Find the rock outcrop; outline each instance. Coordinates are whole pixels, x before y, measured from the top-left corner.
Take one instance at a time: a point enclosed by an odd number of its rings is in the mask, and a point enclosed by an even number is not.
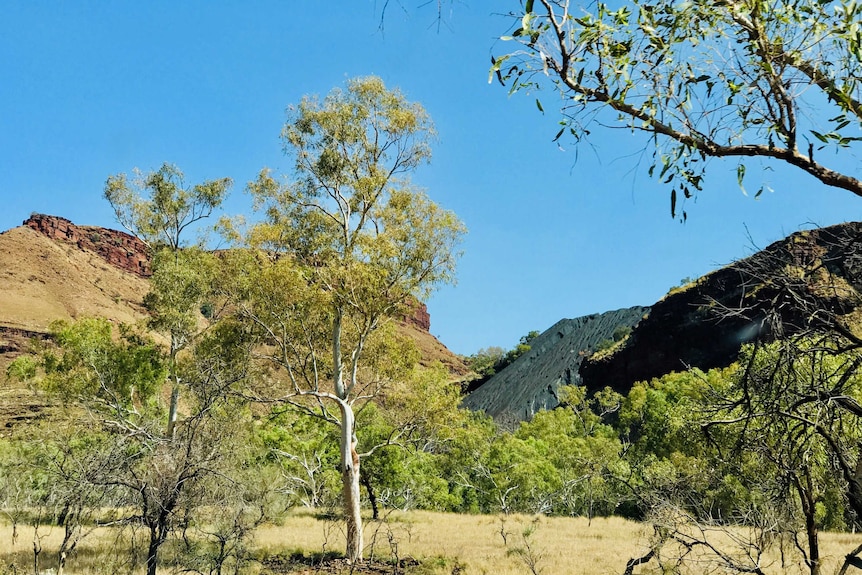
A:
[[[139,239],[124,232],[98,227],[74,225],[70,220],[60,217],[41,214],[34,214],[22,224],[55,240],[75,244],[81,249],[95,252],[112,265],[142,277],[150,277],[151,269],[147,246]]]
[[[554,408],[560,403],[557,392],[561,385],[577,385],[581,383],[579,368],[582,361],[595,350],[600,343],[611,340],[618,327],[631,327],[637,324],[650,309],[638,306],[629,308],[571,319],[563,319],[530,342],[531,349],[467,396],[463,402],[464,406],[477,411],[483,411],[494,418],[497,423],[506,426],[514,426],[517,422],[530,419],[537,411]]]
[[[484,411],[506,427],[531,418],[536,411],[555,407],[559,402],[556,392],[562,384],[581,384],[591,393],[609,387],[625,395],[634,383],[693,367],[708,369],[728,366],[737,358],[741,345],[759,338],[768,341],[835,323],[859,334],[862,330],[862,223],[849,223],[795,233],[757,253],[673,290],[650,308],[640,307],[559,322],[532,342],[530,351],[468,395],[463,402],[466,407]],[[594,353],[598,342],[610,338],[617,326],[634,326],[628,337],[605,351]]]
[[[634,382],[643,381],[689,367],[705,369],[727,366],[736,359],[741,345],[760,337],[768,341],[808,329],[813,321],[823,321],[829,318],[851,318],[862,306],[862,223],[847,223],[829,227],[796,233],[747,258],[711,273],[684,287],[673,290],[664,298],[653,306],[647,318],[637,325],[625,342],[614,354],[590,356],[580,367],[581,380],[592,392],[608,386],[625,394]]]
[[[404,316],[404,322],[415,327],[420,330],[426,332],[430,332],[430,314],[428,313],[426,304],[416,301],[412,301],[409,305],[410,311]]]

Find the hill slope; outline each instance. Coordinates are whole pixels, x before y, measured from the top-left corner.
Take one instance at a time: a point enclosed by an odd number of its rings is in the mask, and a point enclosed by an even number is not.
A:
[[[0,345],[0,374],[4,373],[7,363],[24,349],[29,338],[46,334],[52,322],[59,319],[67,320],[87,316],[102,316],[119,323],[133,323],[144,317],[142,300],[148,289],[147,280],[108,263],[97,253],[79,248],[76,244],[56,241],[29,227],[18,227],[0,234]]]
[[[78,226],[63,218],[36,214],[19,227],[0,233],[0,364],[0,427],[12,421],[25,420],[40,412],[41,406],[27,391],[10,387],[5,381],[5,370],[11,360],[26,351],[30,338],[45,338],[54,320],[69,320],[90,316],[102,316],[114,322],[130,324],[142,320],[146,313],[142,303],[148,289],[149,264],[144,245],[131,235],[119,231],[87,226]],[[452,375],[453,380],[460,379],[469,371],[462,359],[454,354],[428,332],[430,320],[424,305],[418,304],[414,314],[399,325],[399,330],[414,340],[420,351],[422,364],[442,363]]]
[[[55,319],[70,319],[87,315],[101,315],[117,321],[131,323],[143,317],[142,299],[148,288],[144,278],[124,271],[107,263],[104,259],[91,251],[79,249],[75,244],[57,242],[28,227],[19,227],[0,234],[0,294],[0,326],[43,332]]]
[[[741,345],[759,337],[768,340],[801,332],[816,322],[836,320],[849,329],[862,334],[862,223],[849,223],[796,233],[744,259],[720,269],[670,293],[651,307],[636,308],[559,322],[531,343],[533,349],[464,398],[464,406],[484,411],[506,426],[531,417],[538,410],[558,406],[556,391],[561,384],[583,384],[592,393],[608,386],[625,395],[634,383],[693,367],[704,369],[727,366],[736,359]],[[592,354],[598,341],[609,338],[617,325],[635,326],[628,337],[609,351]]]
[[[584,358],[595,350],[600,343],[611,339],[616,329],[621,326],[633,327],[650,309],[639,306],[571,319],[563,319],[530,342],[530,350],[467,396],[462,404],[470,409],[484,411],[499,423],[508,426],[532,417],[537,411],[556,407],[560,403],[557,392],[561,385],[580,385],[579,367]]]

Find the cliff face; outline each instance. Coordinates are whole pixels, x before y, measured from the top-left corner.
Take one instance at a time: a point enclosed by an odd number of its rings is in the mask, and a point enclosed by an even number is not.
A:
[[[528,420],[539,410],[551,409],[560,404],[557,392],[561,385],[580,385],[579,367],[586,356],[593,352],[600,343],[611,340],[616,329],[620,327],[631,327],[638,323],[650,308],[633,307],[571,319],[563,319],[530,342],[531,349],[466,397],[462,404],[470,409],[484,411],[502,425],[510,426],[522,420]]]
[[[673,291],[653,306],[647,318],[638,324],[625,342],[614,354],[587,358],[580,367],[581,380],[592,392],[608,386],[625,394],[635,381],[643,381],[692,366],[705,369],[727,366],[736,359],[740,346],[760,336],[767,340],[800,332],[824,316],[850,318],[862,303],[862,223],[848,223],[820,229],[796,233],[751,256],[705,276],[688,286]]]
[[[141,277],[150,277],[151,269],[147,247],[143,242],[131,235],[120,231],[97,227],[79,226],[64,218],[41,214],[34,214],[22,224],[55,240],[75,244],[81,249],[95,252],[109,263],[121,269],[135,274]]]
[[[409,305],[411,311],[405,315],[404,322],[426,333],[430,332],[430,314],[428,313],[426,304],[416,301],[411,301]]]

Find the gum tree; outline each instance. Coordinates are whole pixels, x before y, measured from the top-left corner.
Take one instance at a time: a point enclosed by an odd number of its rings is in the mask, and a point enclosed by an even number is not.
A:
[[[201,245],[188,245],[189,229],[210,216],[223,202],[233,181],[228,178],[211,180],[189,187],[185,185],[183,173],[175,166],[165,163],[159,170],[144,174],[137,171],[131,182],[126,174],[113,175],[106,180],[104,195],[114,210],[119,223],[148,246],[152,260],[153,274],[144,303],[150,313],[149,327],[169,337],[169,375],[172,385],[167,427],[169,435],[173,435],[177,420],[181,382],[178,372],[178,354],[191,343],[199,330],[199,310],[206,299],[210,284],[213,264],[211,256],[200,249]]]
[[[307,97],[290,110],[282,134],[285,152],[294,162],[293,177],[282,182],[265,169],[248,187],[264,220],[249,231],[248,245],[260,251],[244,254],[246,274],[232,273],[232,296],[241,315],[255,326],[275,367],[269,398],[326,419],[340,429],[340,462],[343,506],[347,525],[347,558],[361,559],[363,544],[360,498],[360,453],[356,433],[356,411],[409,372],[410,347],[390,333],[390,318],[403,316],[413,300],[426,298],[433,288],[453,280],[458,244],[465,229],[454,214],[439,207],[409,182],[409,174],[430,159],[431,122],[424,109],[375,77],[350,79],[345,90],[335,89],[322,99]]]
[[[561,127],[554,141],[568,133],[578,141],[596,127],[619,127],[646,134],[654,147],[649,173],[671,186],[671,214],[678,215],[678,201],[701,190],[708,158],[736,158],[740,186],[751,158],[790,164],[822,182],[862,197],[862,181],[830,166],[830,157],[821,150],[859,149],[862,138],[862,83],[857,71],[862,63],[862,7],[853,0],[802,2],[795,0],[734,0],[710,1],[640,0],[622,3],[573,3],[568,0],[527,0],[512,15],[516,22],[512,32],[502,38],[513,50],[492,60],[491,81],[495,77],[513,92],[530,92],[550,85],[562,98]]]

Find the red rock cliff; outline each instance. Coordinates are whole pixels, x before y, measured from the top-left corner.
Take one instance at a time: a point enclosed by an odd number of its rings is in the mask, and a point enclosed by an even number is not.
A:
[[[421,330],[426,332],[430,332],[430,315],[427,310],[427,306],[423,303],[419,302],[410,302],[410,310],[404,319],[405,323],[412,325]]]
[[[119,268],[143,277],[149,277],[152,273],[146,245],[134,236],[120,231],[88,226],[77,226],[67,219],[43,214],[32,214],[23,224],[55,240],[75,244],[81,249],[95,252],[111,264]]]

